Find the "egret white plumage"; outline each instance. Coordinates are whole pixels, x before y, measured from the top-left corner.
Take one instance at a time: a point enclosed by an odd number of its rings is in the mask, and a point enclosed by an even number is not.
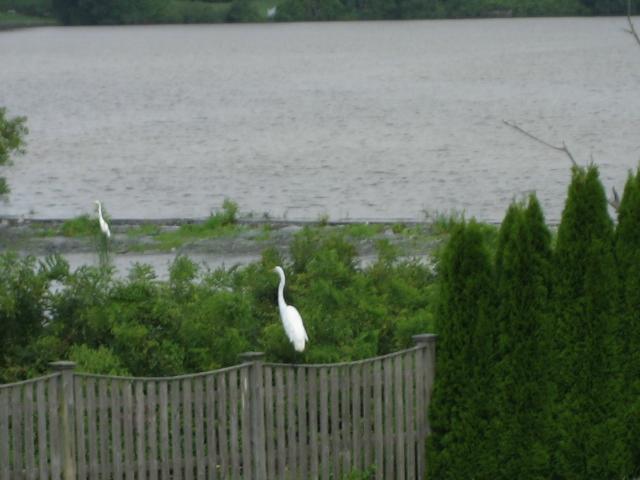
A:
[[[283,294],[285,283],[285,275],[283,270],[279,265],[272,270],[280,275],[280,281],[278,289],[278,304],[280,316],[287,336],[293,345],[295,350],[299,352],[304,351],[306,342],[308,342],[308,337],[301,318],[300,314],[294,306],[286,305]]]
[[[102,215],[101,201],[95,200],[95,204],[97,205],[98,211],[99,222],[102,233],[109,239],[111,235],[109,227],[107,223],[104,219]]]

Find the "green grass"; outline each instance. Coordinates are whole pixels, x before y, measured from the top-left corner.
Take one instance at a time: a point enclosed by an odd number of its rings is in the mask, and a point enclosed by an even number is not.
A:
[[[100,231],[99,223],[97,218],[92,218],[86,214],[75,218],[65,221],[60,228],[60,234],[66,237],[80,237],[94,235]]]
[[[384,225],[376,224],[370,224],[360,223],[358,224],[352,224],[341,227],[343,232],[348,236],[354,238],[360,239],[371,238],[385,231]]]
[[[153,224],[143,224],[132,228],[127,231],[127,236],[132,238],[136,238],[144,236],[155,236],[160,234],[161,230],[160,226]]]

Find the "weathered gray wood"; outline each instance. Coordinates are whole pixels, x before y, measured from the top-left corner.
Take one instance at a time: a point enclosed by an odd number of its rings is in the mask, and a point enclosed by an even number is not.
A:
[[[328,370],[325,368],[321,368],[319,376],[320,385],[319,389],[320,405],[320,448],[322,461],[321,464],[321,478],[324,480],[330,480],[330,450],[329,427],[329,416],[328,397],[329,393],[328,382]]]
[[[169,402],[169,386],[167,381],[160,381],[158,385],[159,399],[159,429],[160,433],[159,438],[160,468],[162,480],[169,479],[170,477],[170,430],[168,404]]]
[[[371,424],[373,416],[372,380],[372,362],[362,363],[362,434],[363,466],[365,469],[370,467],[373,461],[372,451],[373,439],[372,428]]]
[[[373,425],[374,434],[373,451],[376,466],[375,471],[376,479],[380,479],[384,478],[384,445],[383,422],[382,381],[382,361],[375,361],[372,366],[373,390],[374,416]]]
[[[10,480],[9,459],[10,448],[9,441],[9,416],[10,412],[9,407],[9,397],[11,389],[0,389],[0,480]]]
[[[192,379],[187,378],[182,381],[182,412],[183,434],[183,439],[184,447],[182,460],[184,464],[184,476],[185,480],[193,480],[194,467],[193,456],[193,426],[192,391]]]
[[[297,470],[297,450],[296,429],[297,425],[296,416],[295,387],[295,373],[292,368],[288,368],[286,372],[286,388],[287,442],[287,451],[288,455],[287,459],[288,467],[288,478],[297,478],[296,472]]]
[[[404,413],[403,378],[403,356],[399,355],[394,358],[394,382],[395,408],[393,412],[396,421],[395,426],[395,439],[396,450],[395,454],[396,478],[401,479],[405,479],[405,451],[404,446],[405,436]]]
[[[393,478],[394,472],[394,464],[393,460],[394,450],[394,440],[393,417],[395,408],[393,404],[393,358],[388,358],[383,360],[384,376],[384,456],[385,460],[384,465],[385,478]]]
[[[363,470],[362,457],[362,449],[361,445],[362,433],[361,393],[361,378],[360,373],[361,369],[361,365],[356,364],[351,369],[351,405],[352,423],[351,440],[352,466],[354,470]]]
[[[49,409],[48,413],[49,425],[50,464],[52,479],[57,480],[60,478],[62,470],[62,460],[60,430],[59,420],[60,420],[58,408],[59,395],[58,390],[59,390],[60,376],[50,378],[48,388],[48,399]]]
[[[153,381],[149,381],[146,385],[147,389],[147,412],[148,416],[147,423],[148,454],[149,480],[158,480],[158,475],[159,466],[158,457],[159,459],[158,451],[157,404],[156,388],[157,382]]]
[[[426,362],[424,366],[425,374],[425,411],[428,412],[436,370],[435,371],[436,365],[436,336],[432,335],[429,342],[428,342],[424,360]],[[428,436],[431,432],[430,424],[428,418],[428,414],[425,417],[426,433]]]
[[[97,431],[97,413],[98,405],[96,401],[96,383],[95,379],[87,377],[84,381],[86,388],[87,395],[86,399],[87,417],[88,456],[88,472],[90,478],[98,478],[99,474],[99,465],[98,461],[99,457],[97,440],[98,436]]]
[[[249,383],[249,367],[245,366],[239,370],[240,384],[240,412],[241,430],[242,474],[242,478],[251,478],[252,467],[251,422],[251,411],[252,406],[251,395],[251,389]]]
[[[77,471],[76,468],[76,438],[74,433],[75,425],[75,400],[74,377],[73,370],[75,367],[75,363],[67,361],[51,362],[49,366],[60,373],[59,394],[59,404],[60,430],[62,446],[62,471],[64,480],[75,480]]]
[[[135,461],[135,450],[133,436],[134,420],[134,410],[133,389],[131,381],[124,381],[122,398],[123,402],[123,415],[124,437],[124,449],[123,454],[125,465],[125,476],[127,480],[134,480],[136,464]]]
[[[267,471],[267,478],[272,479],[276,478],[276,468],[275,447],[276,431],[274,421],[274,408],[273,385],[273,368],[269,366],[264,368],[264,374],[265,410],[265,428]]]
[[[34,416],[33,391],[34,385],[32,383],[25,385],[24,400],[24,420],[25,442],[25,463],[26,477],[29,479],[35,479],[37,478],[35,455],[35,443],[34,426],[33,422]]]
[[[285,403],[284,396],[285,394],[283,376],[283,369],[279,367],[274,370],[275,380],[276,414],[276,423],[277,455],[278,478],[284,480],[286,477],[286,458],[285,425]]]
[[[309,421],[308,425],[309,439],[309,456],[310,478],[316,480],[319,474],[318,453],[318,437],[319,433],[318,424],[318,381],[316,369],[308,369],[307,373],[308,393],[308,403]]]
[[[182,478],[182,473],[181,469],[182,465],[181,436],[181,403],[180,386],[181,382],[179,380],[171,381],[170,397],[171,396],[170,410],[171,416],[171,474],[170,478],[178,480]]]
[[[207,441],[207,468],[208,474],[207,478],[210,480],[216,480],[218,477],[218,466],[216,423],[215,378],[213,375],[208,375],[206,379],[206,409]]]
[[[117,479],[123,479],[123,462],[122,447],[123,443],[122,426],[123,417],[122,408],[121,381],[112,380],[110,385],[111,407],[111,430],[112,460],[114,476]]]
[[[224,479],[228,478],[229,474],[230,457],[229,450],[227,430],[228,426],[227,403],[226,399],[227,395],[226,382],[226,374],[222,373],[217,375],[217,386],[218,428],[219,461],[220,463],[220,477]]]
[[[303,479],[308,479],[308,449],[307,426],[308,422],[307,413],[307,393],[308,389],[306,379],[306,372],[305,368],[297,368],[297,400],[298,422],[298,455],[299,461],[298,478]]]
[[[87,472],[86,449],[85,410],[84,379],[80,378],[74,379],[75,401],[75,416],[74,414],[77,454],[77,473],[80,478],[87,478]]]
[[[426,430],[424,426],[426,417],[425,404],[426,400],[424,396],[425,388],[424,375],[423,371],[424,365],[424,348],[414,352],[415,366],[415,383],[416,405],[416,418],[417,428],[416,437],[417,435],[416,443],[417,477],[420,479],[424,478],[425,470],[423,455],[419,454],[425,451],[425,440]]]
[[[228,419],[229,423],[229,434],[231,466],[231,479],[236,480],[240,478],[240,450],[238,426],[238,404],[239,400],[238,391],[238,374],[237,370],[233,370],[228,374],[229,386],[229,415]]]
[[[407,469],[407,480],[415,480],[416,476],[415,451],[415,431],[414,418],[415,404],[414,385],[413,354],[409,353],[404,355],[404,365],[403,369],[404,379],[405,410],[406,426],[405,438]]]
[[[13,476],[18,477],[22,476],[23,462],[24,457],[23,448],[24,435],[23,434],[22,403],[22,386],[13,386],[11,390],[11,441],[13,462],[12,463]]]
[[[339,396],[339,367],[330,367],[330,409],[331,431],[331,457],[332,469],[334,478],[340,478],[341,474],[341,455],[340,441],[341,443],[339,425],[340,419]]]
[[[38,425],[38,441],[39,473],[39,478],[44,479],[48,478],[49,474],[48,455],[47,428],[47,402],[45,392],[46,382],[42,380],[37,382],[36,396]],[[0,389],[0,440],[3,438],[2,427],[2,418],[7,410],[3,404],[2,399],[2,392]],[[5,480],[2,476],[2,465],[6,463],[8,466],[8,458],[5,459],[2,454],[3,442],[0,441],[0,479]]]
[[[109,427],[110,423],[109,414],[109,385],[107,379],[100,379],[98,382],[99,408],[99,423],[100,477],[103,480],[112,479],[112,469],[111,456],[108,454],[112,446],[109,440]]]
[[[204,414],[203,387],[204,379],[199,378],[194,380],[194,416],[195,438],[195,449],[196,479],[203,480],[206,478],[206,471],[205,440],[204,435],[205,419]]]
[[[146,415],[145,416],[146,400],[144,392],[144,383],[141,381],[136,381],[134,385],[135,405],[135,426],[134,439],[136,454],[136,458],[137,474],[139,479],[146,478],[146,473],[148,465],[146,458],[145,425]]]
[[[343,476],[348,475],[351,470],[351,428],[352,422],[350,408],[351,405],[350,394],[351,389],[350,366],[347,365],[340,367],[340,413],[341,441],[342,473]]]

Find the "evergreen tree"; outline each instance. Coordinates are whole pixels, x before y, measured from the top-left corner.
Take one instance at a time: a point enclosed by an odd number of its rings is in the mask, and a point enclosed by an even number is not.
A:
[[[558,402],[554,407],[556,431],[555,458],[555,474],[561,478],[623,478],[629,467],[629,459],[624,440],[624,429],[617,414],[621,388],[618,373],[615,312],[617,287],[617,276],[613,253],[613,224],[607,213],[607,201],[596,166],[585,168],[573,167],[572,179],[558,232],[557,244],[554,258],[555,296],[554,340],[555,346],[555,374]]]
[[[629,431],[628,441],[632,450],[634,473],[640,472],[640,446],[637,441],[640,435],[640,380],[640,168],[634,177],[630,172],[618,210],[618,223],[616,231],[616,256],[621,287],[620,338],[622,345],[622,350],[625,399],[628,403],[627,411]]]
[[[456,226],[442,256],[440,267],[440,296],[436,320],[439,334],[438,347],[438,374],[436,378],[429,413],[433,432],[429,440],[427,470],[430,479],[488,478],[487,473],[495,470],[492,456],[486,454],[490,441],[488,434],[488,423],[493,407],[489,394],[492,390],[491,365],[495,339],[492,333],[493,274],[489,255],[483,241],[482,229],[474,221]]]
[[[516,204],[511,205],[501,226],[496,261],[496,283],[497,287],[499,339],[498,346],[499,359],[496,368],[497,407],[492,427],[498,446],[498,469],[491,478],[498,479],[540,479],[549,477],[549,453],[548,449],[550,416],[545,333],[550,281],[550,234],[545,224],[541,208],[535,196],[531,196],[526,209]]]

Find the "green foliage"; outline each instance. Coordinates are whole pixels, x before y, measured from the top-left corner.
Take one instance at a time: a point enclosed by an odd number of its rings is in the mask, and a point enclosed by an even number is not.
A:
[[[635,440],[640,437],[640,378],[640,267],[640,199],[640,168],[635,175],[630,173],[628,177],[618,211],[618,223],[615,234],[615,250],[621,289],[620,327],[619,332],[623,358],[623,373],[625,398],[629,406],[626,414],[629,430],[629,437],[632,442],[633,468],[635,472],[640,472],[640,448]]]
[[[224,3],[214,3],[199,1],[175,0],[169,0],[166,8],[159,14],[157,19],[158,23],[221,23],[225,21],[232,2]]]
[[[212,369],[237,363],[238,354],[250,350],[264,350],[270,359],[278,361],[337,361],[368,357],[411,345],[411,336],[433,327],[430,306],[433,275],[427,267],[412,261],[399,261],[391,250],[382,247],[379,260],[365,269],[357,265],[355,248],[344,232],[315,229],[300,232],[295,241],[296,264],[288,264],[274,248],[265,250],[261,260],[242,268],[203,270],[186,257],[178,256],[171,267],[168,281],[159,281],[151,267],[137,264],[126,278],[115,278],[112,266],[83,267],[71,272],[53,260],[42,271],[41,285],[35,281],[40,270],[34,263],[20,264],[17,257],[5,257],[0,272],[8,282],[12,269],[19,271],[24,279],[11,282],[14,290],[36,283],[36,292],[13,313],[16,319],[28,314],[38,326],[27,341],[29,348],[22,351],[31,352],[43,341],[52,345],[45,351],[9,359],[0,376],[13,379],[44,370],[49,360],[71,357],[78,360],[86,371],[123,372],[133,375],[167,375]],[[311,340],[304,354],[296,354],[285,335],[276,306],[278,276],[271,271],[275,265],[284,265],[287,275],[286,300],[301,312]],[[227,207],[225,221],[215,220],[225,225],[233,221],[232,208]],[[50,290],[53,275],[57,278],[56,289]]]
[[[169,0],[53,0],[52,6],[55,14],[64,25],[76,25],[87,24],[91,25],[104,24],[123,24],[152,23],[161,17]]]
[[[439,267],[439,288],[436,315],[436,326],[439,333],[438,348],[438,373],[434,387],[429,414],[433,434],[430,438],[427,460],[429,479],[491,478],[486,475],[495,469],[492,455],[487,454],[493,439],[488,438],[488,421],[495,406],[490,402],[492,382],[491,357],[495,349],[496,339],[492,327],[494,312],[493,270],[480,226],[474,222],[462,222],[455,227],[443,252]]]
[[[535,479],[550,478],[550,458],[549,443],[551,430],[548,345],[545,326],[548,321],[549,296],[551,289],[551,257],[550,234],[545,224],[540,206],[536,198],[532,195],[526,208],[517,204],[511,205],[501,226],[496,257],[496,278],[498,305],[497,324],[499,328],[495,370],[497,398],[495,415],[492,420],[492,435],[497,444],[498,469],[490,475],[494,479]]]
[[[251,22],[256,22],[264,20],[264,18],[260,13],[257,6],[250,0],[233,0],[233,1],[226,17],[226,21],[230,23]]]
[[[572,179],[558,232],[558,237],[553,259],[555,274],[555,306],[553,331],[556,372],[555,378],[558,397],[554,420],[557,424],[555,458],[557,472],[564,478],[621,478],[628,473],[629,461],[619,414],[620,383],[618,376],[611,372],[619,372],[616,311],[618,290],[617,285],[618,278],[613,257],[613,225],[608,215],[606,197],[595,165],[585,169],[574,167]]]
[[[0,166],[11,164],[11,157],[14,155],[24,153],[24,137],[28,134],[28,130],[26,126],[26,117],[18,117],[8,118],[5,107],[0,107]],[[0,195],[5,195],[10,191],[7,183],[5,177],[0,177]]]

